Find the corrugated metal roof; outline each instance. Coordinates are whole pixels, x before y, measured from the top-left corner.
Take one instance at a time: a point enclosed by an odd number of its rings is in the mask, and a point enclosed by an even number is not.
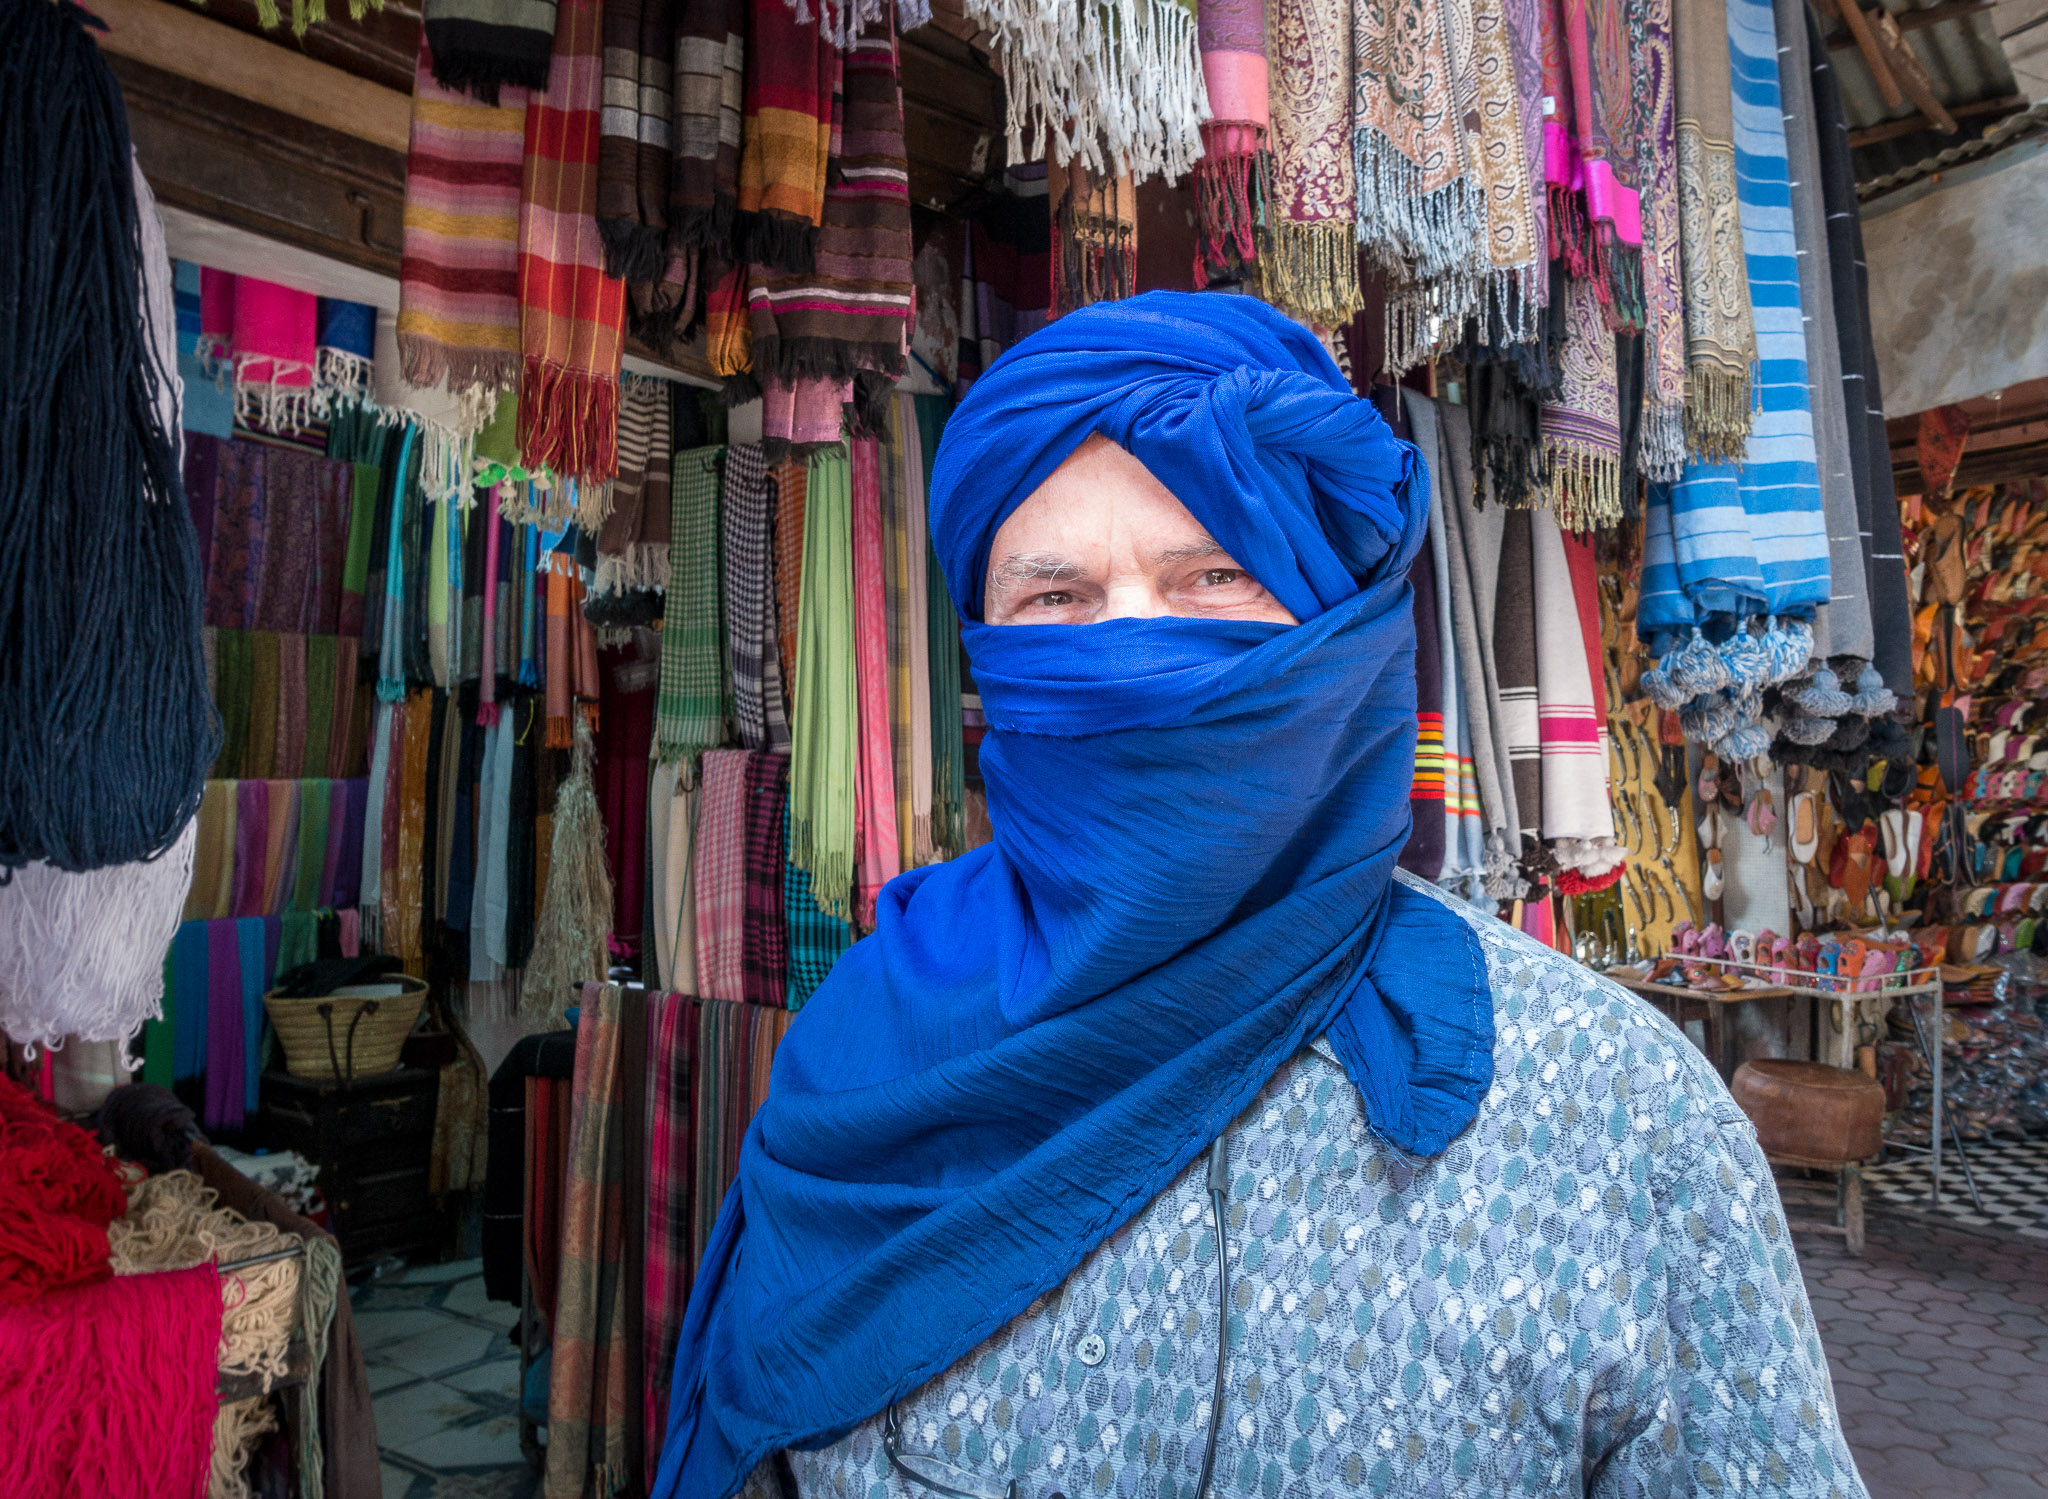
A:
[[[2009,115],[2026,109],[2030,103],[2015,77],[1999,35],[2000,12],[1985,0],[1881,0],[1881,5],[1862,4],[1873,29],[1886,12],[1899,26],[1903,47],[1918,61],[1936,101],[1953,116],[1957,129],[1952,135],[1938,131],[1902,82],[1899,103],[1889,105],[1841,8],[1860,0],[1817,0],[1856,148],[1855,163],[1859,183],[1891,175],[1979,137]]]

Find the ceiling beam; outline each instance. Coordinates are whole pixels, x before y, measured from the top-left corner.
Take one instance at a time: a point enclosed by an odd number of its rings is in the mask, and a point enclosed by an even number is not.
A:
[[[1902,32],[1909,32],[1952,20],[1958,20],[1990,11],[1995,0],[1950,0],[1950,3],[1939,4],[1920,10],[1912,10],[1896,14],[1894,19]],[[1853,50],[1859,45],[1853,35],[1844,34],[1830,38],[1828,45],[1831,51]]]
[[[1933,123],[1925,114],[1916,113],[1904,118],[1849,131],[1849,142],[1852,147],[1861,147],[1912,136],[1935,128]],[[1987,116],[2003,116],[2026,108],[2029,102],[2026,96],[2016,94],[1965,104],[1950,106],[1949,113],[1957,120]]]

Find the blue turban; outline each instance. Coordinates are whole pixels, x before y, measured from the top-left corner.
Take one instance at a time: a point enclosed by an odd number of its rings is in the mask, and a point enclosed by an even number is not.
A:
[[[994,841],[957,859],[904,873],[881,892],[877,931],[848,951],[787,1034],[696,1282],[680,1338],[656,1498],[726,1499],[768,1453],[830,1442],[953,1364],[1045,1292],[1162,1191],[1307,1043],[1327,1034],[1380,1137],[1410,1154],[1437,1155],[1469,1124],[1491,1080],[1492,1008],[1477,938],[1454,910],[1391,880],[1406,834],[1416,725],[1410,568],[1427,530],[1428,474],[1306,331],[1254,299],[1224,295],[1154,293],[1069,314],[998,359],[951,418],[932,474],[931,527],[991,729],[981,749]],[[995,627],[977,622],[990,542],[999,523],[1086,437],[1098,431],[1132,451],[1301,624],[1170,618]]]

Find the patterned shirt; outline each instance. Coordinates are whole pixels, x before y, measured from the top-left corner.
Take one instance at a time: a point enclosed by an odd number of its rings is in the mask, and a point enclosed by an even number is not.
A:
[[[1321,1041],[1281,1070],[1229,1131],[1227,1395],[1211,1493],[1261,1499],[1528,1494],[1865,1496],[1838,1422],[1830,1378],[1772,1177],[1749,1124],[1702,1055],[1640,999],[1503,924],[1461,906],[1482,942],[1496,1011],[1495,1081],[1473,1124],[1440,1158],[1411,1160],[1372,1136],[1350,1078]],[[1193,1499],[1207,1440],[1216,1361],[1216,1249],[1203,1157],[1054,1290],[897,1407],[899,1452],[944,1483],[998,1499],[1014,1478],[1018,1499]],[[938,1499],[893,1469],[883,1449],[886,1412],[820,1451],[787,1454],[803,1499]],[[749,1482],[746,1499],[787,1493],[765,1462]]]

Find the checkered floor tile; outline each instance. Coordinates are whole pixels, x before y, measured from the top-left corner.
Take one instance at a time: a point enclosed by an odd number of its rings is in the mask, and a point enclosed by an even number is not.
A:
[[[1933,1211],[1966,1225],[2001,1229],[2048,1241],[2048,1140],[1967,1142],[1968,1157],[1983,1210],[1972,1201],[1963,1173],[1952,1149],[1944,1152],[1941,1204],[1930,1210],[1931,1161],[1919,1152],[1864,1171],[1866,1190],[1870,1201],[1923,1212]]]

